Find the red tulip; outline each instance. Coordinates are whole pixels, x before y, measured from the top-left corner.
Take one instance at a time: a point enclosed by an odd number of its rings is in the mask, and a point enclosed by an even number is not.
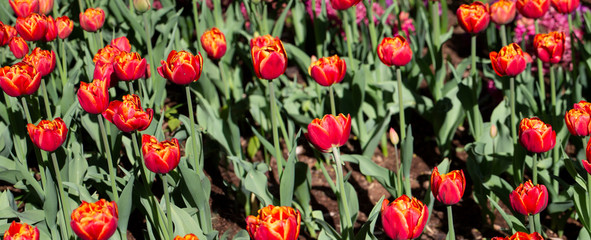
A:
[[[575,136],[587,136],[591,135],[591,104],[583,100],[578,103],[574,104],[574,108],[568,111],[565,115],[565,122],[568,129],[571,134]]]
[[[21,223],[13,221],[10,226],[5,232],[3,238],[5,240],[39,240],[40,233],[37,227],[33,227],[25,223]]]
[[[45,37],[45,41],[48,42],[55,40],[57,38],[58,32],[56,21],[50,16],[46,16],[47,27]]]
[[[115,100],[111,102],[106,110],[102,114],[108,121],[116,125],[118,129],[125,132],[129,132],[137,130],[142,131],[148,128],[153,118],[153,109],[148,109],[144,110],[141,106],[140,98],[134,94],[129,95],[123,96],[123,101]]]
[[[4,29],[7,34],[9,39],[13,37],[18,36],[18,31],[17,33],[16,28],[10,25],[4,25]]]
[[[155,173],[165,174],[176,168],[179,163],[180,159],[180,152],[178,140],[175,138],[169,141],[165,141],[159,142],[155,137],[150,135],[144,134],[142,137],[142,152],[144,157],[144,161],[147,168],[151,171]]]
[[[546,34],[537,34],[534,39],[534,48],[536,48],[537,54],[539,58],[542,62],[555,64],[559,62],[562,58],[565,47],[565,36],[564,32],[553,32]]]
[[[535,153],[539,153],[546,152],[550,150],[555,146],[556,140],[556,133],[549,124],[546,124],[536,117],[532,118],[526,118],[522,119],[519,125],[519,140],[522,146],[531,152]]]
[[[0,21],[0,47],[4,46],[8,44],[11,38],[9,33],[6,30],[6,28],[4,24]]]
[[[99,49],[97,53],[95,54],[93,58],[93,62],[98,65],[99,64],[109,64],[113,63],[115,59],[121,52],[119,49],[111,45],[108,45],[103,48]]]
[[[248,216],[246,219],[246,228],[252,240],[294,240],[298,239],[300,230],[301,216],[300,212],[290,207],[269,205],[263,208],[258,211],[258,216]]]
[[[7,0],[14,11],[17,17],[26,17],[33,13],[38,13],[39,11],[39,0]]]
[[[24,57],[23,61],[35,67],[36,71],[40,73],[42,77],[49,75],[55,68],[56,64],[56,57],[53,51],[46,50],[42,50],[37,47],[29,54]]]
[[[29,53],[29,49],[28,45],[24,39],[20,37],[16,36],[18,37],[13,37],[10,39],[9,46],[10,50],[17,59],[23,58],[25,55]]]
[[[27,130],[30,137],[33,143],[39,148],[45,151],[50,152],[54,151],[62,145],[65,141],[67,136],[68,130],[67,126],[62,119],[58,117],[52,121],[46,120],[41,120],[36,126],[32,123],[27,124]]]
[[[80,87],[77,93],[78,100],[82,108],[87,112],[91,114],[99,114],[105,111],[109,104],[109,94],[107,84],[107,80],[94,79],[92,83],[81,82]]]
[[[161,61],[162,66],[157,68],[158,71],[161,76],[176,84],[183,85],[189,84],[194,81],[197,81],[200,77],[202,72],[203,64],[203,59],[200,53],[195,56],[189,52],[183,51],[178,52],[174,50],[169,53],[166,63],[165,61]]]
[[[125,81],[131,81],[139,79],[145,77],[147,65],[147,60],[141,57],[138,53],[134,52],[130,53],[125,52],[121,52],[118,56],[115,57],[115,61],[113,63],[114,71],[119,79]]]
[[[431,179],[431,189],[434,196],[436,196],[437,200],[441,202],[446,205],[452,205],[458,203],[461,199],[464,193],[466,182],[463,171],[461,170],[455,170],[441,176],[436,166],[432,172]]]
[[[197,236],[193,234],[188,234],[183,237],[179,236],[177,236],[172,240],[199,240]]]
[[[331,152],[333,147],[339,147],[345,144],[348,140],[351,129],[351,118],[349,114],[345,117],[342,113],[337,116],[327,114],[321,119],[314,119],[308,126],[306,136],[311,143],[319,150],[326,152]]]
[[[279,38],[268,35],[261,36],[251,39],[250,43],[252,62],[256,76],[261,79],[272,80],[280,76],[285,72],[287,65],[287,55],[281,40]]]
[[[519,13],[528,18],[539,18],[541,17],[548,12],[550,5],[550,0],[517,0],[516,3],[516,7],[519,12]]]
[[[490,21],[489,8],[488,4],[483,4],[482,2],[476,1],[469,5],[463,4],[458,8],[456,13],[458,22],[463,29],[467,32],[472,34],[476,34],[484,30],[488,25]]]
[[[54,0],[39,0],[39,13],[45,15],[46,15],[50,14],[53,10]]]
[[[552,6],[560,13],[564,14],[568,14],[574,11],[580,4],[580,0],[551,0]]]
[[[45,38],[46,34],[47,27],[47,23],[46,18],[36,13],[32,13],[32,14],[26,17],[21,17],[17,18],[16,25],[16,29],[18,33],[21,37],[27,41],[38,41]]]
[[[41,82],[41,75],[36,71],[34,67],[26,63],[21,62],[14,65],[12,67],[6,66],[0,69],[0,86],[5,93],[13,97],[17,97],[23,95],[30,95],[37,91]]]
[[[111,41],[110,44],[112,46],[116,48],[121,51],[126,52],[130,52],[131,50],[131,46],[129,40],[124,36],[122,37],[116,38]]]
[[[516,76],[525,70],[526,66],[526,60],[524,54],[518,44],[512,43],[501,49],[498,53],[493,51],[489,54],[493,68],[498,75],[502,77],[505,76]]]
[[[417,199],[413,197],[412,199],[405,195],[402,195],[391,203],[386,199],[383,201],[381,211],[381,217],[383,229],[387,236],[394,240],[413,239],[418,238],[421,234],[427,222],[429,212],[427,206]]]
[[[357,5],[361,0],[332,0],[330,1],[333,8],[337,10],[344,10],[348,9],[353,6]]]
[[[79,14],[80,21],[80,25],[83,29],[84,30],[88,32],[95,32],[103,26],[105,19],[105,12],[100,8],[89,8],[84,12]]]
[[[524,232],[517,232],[511,236],[506,238],[506,240],[544,240],[544,239],[539,233],[535,232],[528,234]]]
[[[510,0],[500,0],[500,1],[493,3],[490,8],[490,14],[491,20],[495,23],[499,25],[503,25],[509,23],[514,20],[514,19],[516,15],[516,9],[515,2],[514,2]]]
[[[515,190],[511,192],[510,197],[510,202],[513,209],[517,212],[523,215],[533,214],[532,215],[539,213],[546,208],[548,201],[548,192],[545,186],[539,184],[534,186],[531,179],[523,184],[519,185]]]
[[[118,210],[116,202],[109,202],[104,199],[102,199],[94,203],[90,203],[83,201],[81,205],[72,212],[70,224],[75,234],[83,240],[107,240],[114,234],[117,228],[118,220]]]
[[[323,86],[330,86],[336,83],[340,83],[344,78],[346,74],[346,65],[345,61],[341,59],[336,55],[330,57],[325,57],[321,58],[317,61],[313,62],[308,68],[308,72],[317,83]]]
[[[93,79],[97,79],[106,81],[107,87],[108,88],[112,85],[112,81],[117,79],[117,78],[114,72],[113,64],[107,63],[100,63],[100,62],[95,65],[95,69],[93,73]]]
[[[225,36],[218,28],[214,27],[211,30],[207,31],[202,35],[200,40],[202,45],[208,56],[212,59],[220,59],[225,54],[227,46]]]
[[[63,16],[56,18],[56,22],[55,22],[59,38],[61,39],[65,39],[66,38],[70,35],[73,30],[73,21],[67,16]]]
[[[403,37],[399,35],[393,38],[388,37],[384,38],[377,48],[377,52],[378,56],[383,63],[389,66],[403,66],[407,64],[411,61],[412,57],[412,51],[407,40]]]
[[[587,144],[586,151],[586,155],[587,159],[582,160],[582,164],[586,171],[590,174],[591,174],[591,161],[589,161],[591,158],[591,139]]]

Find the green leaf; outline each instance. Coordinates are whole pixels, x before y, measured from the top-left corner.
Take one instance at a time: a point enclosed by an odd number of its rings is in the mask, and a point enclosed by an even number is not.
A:
[[[245,189],[255,194],[260,201],[261,201],[262,205],[266,206],[272,204],[273,204],[272,197],[268,190],[267,185],[268,180],[264,173],[266,170],[263,172],[259,171],[259,166],[263,166],[267,168],[266,164],[260,163],[256,167],[248,172],[246,176],[242,181],[244,184]]]
[[[119,211],[119,216],[118,227],[121,232],[126,232],[131,212],[133,209],[132,203],[133,197],[133,188],[135,179],[134,175],[130,175],[130,176],[126,185],[119,197],[119,201],[117,204]]]

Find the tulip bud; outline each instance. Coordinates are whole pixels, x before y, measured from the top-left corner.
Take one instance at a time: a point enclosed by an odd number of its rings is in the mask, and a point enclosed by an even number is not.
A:
[[[513,209],[517,212],[523,215],[533,214],[532,215],[539,213],[546,208],[548,201],[548,194],[547,190],[545,186],[539,184],[534,186],[531,179],[524,184],[520,184],[515,190],[511,192],[510,197],[510,202]]]
[[[92,83],[81,82],[77,95],[80,105],[85,111],[91,114],[99,114],[106,110],[109,104],[109,94],[107,85],[108,81],[100,79],[94,79]]]
[[[550,0],[517,0],[516,3],[516,7],[519,12],[519,13],[528,18],[532,18],[534,19],[542,17],[547,12],[548,12],[550,5]]]
[[[351,118],[349,114],[345,117],[342,113],[337,116],[327,114],[321,119],[316,118],[308,125],[306,134],[305,135],[310,142],[319,150],[325,152],[331,152],[334,147],[339,147],[345,144],[348,140],[351,129]]]
[[[574,11],[580,4],[580,0],[551,0],[552,5],[556,10],[558,12],[564,14],[568,14]]]
[[[133,81],[145,77],[146,70],[147,64],[147,60],[141,57],[138,53],[134,52],[133,53],[121,52],[117,57],[116,55],[113,65],[114,71],[119,79],[125,81]]]
[[[556,140],[556,133],[549,124],[546,124],[536,117],[532,118],[526,118],[522,119],[519,125],[519,140],[522,146],[531,152],[535,153],[539,153],[546,152],[550,150],[555,146]]]
[[[417,199],[413,197],[412,199],[405,195],[402,195],[391,203],[386,199],[383,201],[381,209],[381,218],[384,231],[387,236],[394,240],[405,240],[418,238],[421,234],[427,222],[429,213],[427,206]]]
[[[71,224],[72,229],[77,236],[84,240],[107,240],[114,234],[117,228],[118,220],[118,210],[116,202],[109,202],[104,199],[102,199],[94,203],[90,203],[83,201],[81,205],[72,212],[70,226]]]
[[[21,37],[27,41],[38,41],[45,38],[46,34],[47,27],[47,23],[46,18],[36,13],[33,13],[26,17],[21,17],[17,18],[16,25],[16,29],[18,33]]]
[[[199,240],[197,236],[193,234],[188,234],[183,237],[179,236],[177,236],[172,240]]]
[[[431,189],[433,194],[437,199],[439,201],[446,205],[454,205],[460,201],[464,193],[466,182],[463,171],[461,170],[455,170],[441,176],[436,166],[432,172],[431,179]]]
[[[121,37],[113,39],[110,43],[110,45],[116,48],[121,51],[130,53],[129,52],[131,51],[131,46],[129,40],[124,36]]]
[[[142,131],[148,128],[153,118],[153,109],[148,109],[144,110],[141,106],[140,98],[134,94],[129,95],[123,96],[123,101],[115,100],[111,102],[106,110],[102,114],[108,121],[116,125],[118,129],[124,132],[129,132],[137,130]]]
[[[163,77],[176,84],[183,85],[189,84],[194,81],[197,81],[200,77],[202,72],[203,64],[203,59],[200,53],[195,56],[189,52],[183,51],[178,52],[174,50],[169,53],[166,63],[165,61],[161,61],[162,66],[157,68],[159,74]]]
[[[399,137],[396,131],[392,128],[390,128],[389,131],[389,138],[392,144],[396,146],[399,142]]]
[[[40,235],[39,231],[37,227],[33,227],[25,223],[21,223],[13,221],[9,227],[5,232],[3,238],[5,240],[39,240]]]
[[[387,37],[383,39],[381,43],[377,47],[377,52],[378,56],[382,62],[388,66],[403,66],[407,64],[411,61],[412,57],[412,51],[407,40],[403,37],[399,35],[393,38]]]
[[[39,0],[7,0],[14,11],[17,17],[21,17],[24,18],[28,16],[33,13],[38,13],[39,11]]]
[[[142,13],[146,12],[146,11],[150,10],[151,6],[151,1],[149,0],[133,0],[133,4],[136,11],[141,14]]]
[[[525,70],[526,66],[526,60],[524,54],[519,46],[519,45],[512,43],[504,47],[498,52],[490,52],[489,57],[490,57],[493,68],[497,74],[502,77],[505,76],[516,76]]]
[[[105,11],[100,8],[89,8],[84,12],[79,14],[80,21],[80,25],[83,29],[84,30],[88,32],[95,32],[103,26],[105,19]]]
[[[492,124],[490,130],[490,134],[491,138],[494,138],[492,139],[496,138],[497,134],[498,134],[498,130],[496,126],[497,125]]]
[[[269,205],[263,208],[258,211],[258,216],[253,216],[251,215],[246,218],[246,228],[252,240],[265,240],[269,239],[284,240],[294,240],[298,239],[300,230],[301,216],[300,212],[290,207]]]
[[[15,37],[11,38],[9,45],[10,50],[17,59],[23,58],[25,55],[29,53],[29,49],[28,45],[23,38],[16,36],[18,37]]]
[[[142,151],[146,167],[151,171],[155,173],[165,174],[176,168],[179,163],[180,159],[180,154],[179,143],[176,137],[169,141],[165,141],[159,142],[155,137],[150,135],[144,134],[142,137]]]
[[[287,67],[287,55],[281,40],[279,38],[268,35],[252,38],[250,42],[252,62],[256,76],[261,79],[272,80],[278,77],[284,73]]]
[[[489,8],[488,4],[484,4],[478,1],[476,1],[469,5],[463,4],[458,8],[456,13],[458,22],[463,29],[467,32],[471,34],[476,34],[484,30],[488,25],[490,20],[490,16],[488,12]]]
[[[537,34],[534,39],[534,48],[536,48],[537,53],[538,57],[542,62],[555,64],[559,62],[562,58],[565,47],[565,36],[564,32],[553,32],[546,34]]]
[[[211,30],[207,31],[202,35],[200,40],[202,45],[208,56],[212,59],[220,59],[225,53],[227,49],[225,36],[218,28],[214,27]]]
[[[40,73],[42,77],[49,75],[55,68],[56,64],[56,57],[54,51],[45,50],[41,50],[38,46],[29,54],[24,57],[23,61],[35,67],[36,71]]]
[[[339,10],[346,10],[353,6],[357,5],[361,0],[331,0],[331,5],[334,9]]]
[[[346,74],[346,65],[345,61],[341,59],[336,55],[330,57],[324,57],[316,61],[312,62],[308,69],[308,72],[317,83],[323,86],[330,86],[336,83],[340,83],[344,78]]]
[[[0,47],[4,46],[8,44],[11,38],[11,37],[7,30],[6,29],[5,25],[0,21]]]
[[[45,16],[47,24],[46,32],[44,40],[47,42],[50,42],[56,39],[58,34],[58,31],[56,21],[50,16]]]
[[[62,119],[58,117],[52,121],[46,120],[41,120],[37,126],[31,123],[27,124],[27,130],[30,137],[32,141],[38,148],[48,152],[53,152],[62,145],[65,141],[67,136],[68,130],[67,126]]]
[[[40,85],[41,81],[41,74],[36,71],[34,67],[29,64],[24,62],[20,62],[10,67],[6,66],[0,69],[0,86],[5,93],[13,97],[17,97],[23,95],[30,95],[37,91]]]
[[[47,15],[50,14],[53,10],[54,0],[38,0],[39,2],[39,13],[43,15]]]
[[[490,8],[490,12],[491,20],[495,23],[499,25],[502,25],[507,24],[514,20],[514,19],[516,15],[516,9],[515,2],[514,2],[510,0],[500,0],[500,1],[493,3]]]
[[[60,39],[64,39],[68,37],[71,33],[73,30],[73,23],[68,16],[63,16],[56,18],[56,26],[58,33],[58,35]]]
[[[528,234],[524,232],[516,232],[516,233],[509,237],[505,238],[507,240],[544,240],[544,239],[539,233],[535,232]]]

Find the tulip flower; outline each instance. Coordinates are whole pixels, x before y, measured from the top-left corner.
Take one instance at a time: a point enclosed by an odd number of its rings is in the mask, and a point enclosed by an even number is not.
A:
[[[81,205],[72,212],[70,225],[75,234],[83,240],[107,240],[114,234],[117,228],[118,220],[118,210],[116,202],[109,202],[104,199],[102,199],[94,203],[90,203],[83,201]]]
[[[256,76],[261,79],[272,80],[280,76],[285,72],[287,65],[287,55],[281,40],[279,38],[268,35],[261,36],[251,39],[250,43],[252,62]]]
[[[87,8],[84,13],[80,13],[79,17],[80,21],[80,25],[83,29],[84,30],[88,32],[95,32],[100,29],[103,25],[105,20],[105,12],[100,8]]]
[[[121,51],[130,53],[129,52],[131,51],[131,46],[129,40],[125,36],[117,38],[116,38],[111,41],[110,44],[111,46],[116,48]]]
[[[38,0],[39,2],[39,13],[45,15],[46,15],[50,14],[53,10],[54,0]]]
[[[564,117],[566,125],[570,133],[575,136],[587,136],[591,135],[591,114],[583,109],[575,109],[577,108],[569,110]]]
[[[107,84],[107,88],[114,84],[111,82],[118,79],[117,78],[114,72],[113,64],[107,63],[98,63],[95,65],[95,69],[93,73],[93,79],[105,80]]]
[[[109,105],[109,94],[107,85],[108,81],[99,79],[94,79],[92,83],[81,82],[80,87],[77,93],[78,100],[82,108],[87,112],[91,114],[99,114],[105,111]]]
[[[183,237],[179,236],[177,236],[172,240],[199,240],[197,236],[193,234],[188,234]]]
[[[591,161],[589,161],[591,158],[591,142],[590,140],[587,144],[586,151],[586,155],[587,159],[583,159],[582,162],[582,164],[585,170],[590,174],[591,174]]]
[[[458,203],[461,199],[464,193],[466,182],[463,171],[461,170],[455,170],[441,176],[436,166],[432,172],[431,179],[431,189],[434,196],[436,196],[437,200],[441,202],[446,205],[452,205]]]
[[[534,186],[531,179],[523,184],[520,184],[515,190],[511,192],[510,196],[510,202],[513,209],[517,212],[523,215],[536,214],[540,212],[546,208],[548,201],[548,192],[545,186],[539,184]]]
[[[519,13],[528,18],[532,18],[536,19],[541,17],[548,12],[550,5],[550,0],[517,0],[516,3],[516,7],[519,12]]]
[[[580,0],[551,0],[552,5],[556,10],[558,12],[564,14],[569,14],[573,12],[580,4]]]
[[[339,10],[346,10],[353,6],[357,5],[361,0],[331,0],[331,5],[334,9]]]
[[[33,143],[39,148],[45,151],[49,152],[53,152],[62,145],[65,141],[67,136],[68,130],[67,126],[62,119],[58,117],[52,121],[46,120],[41,120],[36,126],[32,123],[27,124],[27,130],[30,137]]]
[[[342,113],[337,116],[327,114],[321,119],[315,118],[308,126],[306,136],[309,141],[319,150],[325,152],[331,152],[333,147],[339,147],[345,144],[348,140],[351,129],[351,118],[349,114],[345,117]]]
[[[519,45],[512,43],[503,47],[498,53],[493,51],[489,55],[493,68],[497,74],[502,77],[505,76],[516,76],[525,70],[526,66],[526,60],[524,54],[519,46]]]
[[[505,238],[507,240],[544,240],[544,239],[539,233],[535,232],[534,232],[530,234],[523,232],[516,232],[516,233],[509,237]]]
[[[200,77],[202,72],[203,64],[203,59],[200,53],[195,56],[189,52],[183,51],[178,52],[174,50],[169,53],[166,63],[165,61],[161,61],[162,66],[157,68],[158,71],[161,76],[176,84],[183,85],[189,84],[194,81],[197,81]]]
[[[58,31],[56,21],[50,16],[46,16],[46,20],[47,24],[46,32],[44,40],[47,42],[50,42],[56,39],[58,34]]]
[[[56,64],[56,57],[54,52],[47,50],[43,50],[37,47],[29,54],[24,57],[23,61],[35,67],[36,71],[40,73],[42,77],[49,75],[55,68]]]
[[[146,167],[151,171],[155,173],[165,174],[176,168],[179,163],[180,159],[180,154],[179,143],[176,137],[169,141],[165,141],[159,142],[155,137],[150,135],[144,134],[142,137],[142,151]]]
[[[413,197],[412,199],[405,195],[404,194],[390,203],[386,198],[383,202],[381,209],[381,217],[383,229],[387,236],[394,240],[413,239],[418,238],[421,234],[427,222],[429,212],[427,206],[417,199]]]
[[[394,130],[396,129],[390,128],[389,131],[389,138],[392,144],[396,146],[397,144],[398,146],[399,140],[400,140],[398,135],[396,131]]]
[[[16,28],[10,25],[4,25],[4,29],[7,34],[9,39],[13,37],[18,36],[18,31],[17,33]]]
[[[457,9],[456,13],[458,22],[463,29],[467,32],[471,34],[476,34],[484,30],[488,25],[490,21],[489,8],[488,4],[484,4],[480,1],[476,1],[471,4],[463,4]]]
[[[11,38],[9,34],[6,30],[5,26],[0,20],[0,47],[4,46],[8,44]]]
[[[115,60],[115,59],[121,52],[119,49],[111,45],[108,45],[103,48],[99,49],[97,53],[95,54],[93,58],[93,62],[98,65],[99,64],[112,64]]]
[[[21,17],[17,18],[16,25],[16,29],[18,33],[21,37],[27,41],[38,41],[45,38],[46,34],[47,27],[47,23],[46,18],[36,13],[32,13],[32,14],[26,17]]]
[[[39,11],[39,0],[8,0],[9,3],[11,7],[15,13],[17,17],[21,17],[23,18],[28,16],[33,13],[38,13]]]
[[[493,22],[499,25],[502,25],[507,24],[514,20],[514,19],[516,15],[516,9],[515,2],[510,0],[501,0],[494,3],[490,6],[490,17]]]
[[[393,38],[387,37],[383,39],[381,43],[377,47],[377,52],[378,56],[382,62],[388,66],[403,66],[407,64],[411,61],[412,57],[412,51],[407,40],[403,37],[399,35]]]
[[[551,32],[547,34],[537,34],[534,39],[534,48],[536,49],[538,58],[543,62],[555,64],[560,62],[562,58],[565,47],[565,36],[564,32]]]
[[[246,228],[252,240],[294,240],[298,239],[300,230],[301,216],[300,212],[290,207],[268,205],[258,211],[258,216],[248,216],[246,219]]]
[[[536,153],[541,153],[546,152],[550,150],[555,146],[556,140],[556,133],[552,129],[551,125],[542,122],[539,118],[536,117],[532,118],[526,118],[522,119],[519,125],[519,140],[522,146],[531,152]]]
[[[113,63],[114,71],[119,79],[125,81],[131,81],[139,79],[145,77],[147,65],[147,60],[141,57],[138,53],[134,52],[130,53],[124,52],[120,52],[120,54],[116,56]]]
[[[214,59],[220,59],[225,54],[227,46],[225,36],[218,28],[214,27],[211,30],[204,32],[200,39],[202,46],[206,52],[209,58]]]
[[[6,66],[0,69],[0,86],[5,93],[13,97],[17,97],[23,95],[30,95],[37,91],[40,85],[41,81],[41,74],[36,71],[34,67],[24,62],[20,62],[10,67]]]
[[[148,109],[144,110],[141,106],[140,98],[134,94],[129,95],[123,96],[123,101],[115,100],[111,102],[106,110],[102,114],[108,121],[116,125],[118,129],[125,132],[129,132],[137,130],[142,131],[148,128],[153,118],[153,109]]]
[[[73,30],[74,24],[73,26],[73,21],[67,16],[63,16],[56,18],[56,26],[58,34],[59,39],[64,39],[68,37],[71,33]]]
[[[29,53],[29,49],[28,45],[24,39],[20,37],[16,36],[18,37],[13,37],[10,39],[9,46],[10,50],[17,59],[23,58],[25,55]]]
[[[345,61],[341,59],[336,55],[330,57],[324,57],[314,62],[309,66],[308,71],[310,75],[317,83],[323,86],[330,86],[336,83],[340,83],[344,78],[346,74],[346,65]]]
[[[149,10],[150,10],[151,6],[151,0],[133,0],[133,5],[136,11],[140,12],[138,13],[143,13]]]
[[[5,232],[3,238],[5,240],[39,240],[40,233],[37,227],[33,227],[25,223],[21,223],[13,221],[9,227]]]

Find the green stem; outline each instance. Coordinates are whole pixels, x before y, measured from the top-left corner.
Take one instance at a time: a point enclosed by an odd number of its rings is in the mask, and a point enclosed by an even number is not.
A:
[[[534,221],[534,215],[530,215],[532,214],[528,215],[529,221],[529,227],[530,233],[534,233],[535,232]]]
[[[449,205],[447,207],[448,226],[448,232],[447,239],[451,240],[456,239],[455,236],[454,223],[453,218],[452,207],[453,206]]]
[[[538,154],[536,153],[535,152],[533,156],[532,169],[532,175],[533,183],[535,186],[538,182],[538,175],[537,177],[538,169],[537,165],[538,163]]]
[[[338,187],[338,192],[337,194],[340,201],[340,206],[342,207],[341,211],[345,213],[345,219],[341,216],[342,225],[341,234],[346,237],[343,239],[351,239],[353,236],[353,229],[351,215],[349,211],[348,198],[346,194],[345,187],[345,182],[343,178],[343,172],[342,168],[344,164],[341,160],[340,156],[340,152],[338,147],[333,147],[333,154],[335,161],[336,179],[336,183]]]
[[[173,238],[173,232],[174,234],[172,220],[171,201],[168,188],[168,180],[166,174],[162,174],[161,176],[163,183],[163,189],[165,197],[166,210],[167,226],[169,238]]]
[[[199,1],[193,1],[193,14],[195,25],[195,29],[197,36],[201,36],[199,34],[199,20],[198,9],[197,5]],[[194,41],[197,46],[196,49],[198,53],[200,50],[200,41],[198,40],[196,41]]]
[[[499,30],[500,34],[502,43],[502,46],[507,46],[507,39],[506,28],[505,24],[501,24]]]
[[[553,124],[557,124],[556,119],[555,120],[557,112],[556,111],[556,88],[555,73],[554,68],[555,70],[555,65],[552,65],[549,70],[550,72],[550,77],[551,97],[551,107],[552,105],[551,112],[552,116],[551,114]]]
[[[542,111],[546,110],[545,109],[546,92],[545,91],[545,84],[543,72],[543,64],[540,58],[538,58],[537,61],[537,65],[538,79],[540,90],[540,95],[539,93],[541,103]],[[535,33],[538,34],[539,32],[538,19],[536,19],[535,22]]]
[[[104,42],[103,37],[102,30],[103,29],[99,30],[98,35],[98,44],[99,48],[103,48],[104,46]]]
[[[271,118],[273,139],[275,151],[275,156],[277,160],[277,163],[278,173],[280,177],[283,170],[283,159],[279,143],[278,128],[278,121],[276,111],[277,113],[277,105],[275,96],[274,81],[270,80],[272,81],[269,81],[270,103]]]
[[[476,49],[477,37],[476,35],[472,35],[471,38],[471,68],[470,75],[472,76],[473,80],[473,87],[475,90],[476,86],[476,76],[477,72],[476,67]]]
[[[349,21],[349,16],[347,11],[342,11],[343,19],[343,21],[345,25],[345,34],[347,39],[346,41],[348,54],[349,62],[350,69],[354,72],[357,70],[353,56],[352,47],[352,43],[353,39],[351,31],[351,29]]]
[[[66,88],[65,87],[68,79],[67,76],[67,71],[66,60],[67,60],[65,52],[65,40],[60,39],[59,43],[59,47],[61,60],[61,64],[62,68],[60,71],[60,75],[62,83],[62,87]]]
[[[588,173],[587,176],[587,192],[591,192],[591,174]],[[589,197],[586,198],[587,204],[588,216],[591,216],[591,198]]]
[[[132,81],[129,81],[127,82],[128,86],[129,94],[133,94],[135,93]]]
[[[402,173],[402,161],[398,152],[398,148],[397,145],[394,145],[395,151],[395,159],[399,161],[399,163],[396,174],[396,186],[397,194],[396,198],[402,196],[403,192],[402,179],[401,177]]]
[[[109,171],[111,186],[112,194],[115,201],[115,202],[119,203],[118,189],[116,179],[116,175],[117,169],[113,167],[113,162],[111,154],[110,146],[108,142],[108,138],[106,132],[103,118],[101,115],[97,115],[100,130],[102,137],[104,147],[105,155],[107,160]]]
[[[70,210],[69,203],[67,200],[67,196],[65,193],[63,184],[56,155],[55,152],[52,152],[51,155],[53,165],[55,173],[56,180],[58,185],[59,192],[61,201],[60,202],[63,215],[64,223],[63,227],[67,229],[66,239],[70,239],[70,236],[72,236],[72,230],[68,227],[69,225],[67,221],[70,217],[71,212]]]
[[[329,88],[330,101],[331,105],[331,111],[332,115],[336,116],[336,109],[334,95],[334,90],[332,84]]]
[[[337,191],[335,186],[331,179],[330,175],[329,174],[324,165],[324,162],[321,162],[318,157],[317,159],[319,160],[316,162],[318,168],[320,168],[322,173],[329,184],[330,187],[333,192],[335,192]]]
[[[399,113],[400,135],[401,136],[400,140],[403,142],[406,136],[406,131],[405,133],[406,125],[405,120],[403,99],[402,88],[402,83],[401,70],[399,66],[397,69],[396,67],[397,83],[398,102],[399,104]]]
[[[201,175],[201,170],[203,166],[200,160],[200,157],[198,157],[197,140],[197,136],[195,124],[195,120],[193,106],[190,87],[190,84],[189,84],[185,86],[187,102],[189,113],[190,120],[191,124],[190,128],[192,139],[192,143],[193,157],[195,160],[195,169],[198,175]]]
[[[47,117],[50,119],[52,118],[52,115],[49,102],[48,96],[46,88],[46,84],[44,80],[42,78],[41,80],[41,90],[43,95],[44,105]]]
[[[511,134],[513,141],[514,144],[517,144],[516,122],[515,103],[515,77],[511,77],[510,80],[510,96],[511,116]]]
[[[155,79],[153,76],[155,72],[155,71],[154,67],[156,63],[154,62],[153,53],[153,49],[150,30],[151,30],[151,23],[148,18],[147,16],[147,12],[143,14],[143,18],[145,26],[145,35],[146,33],[145,39],[147,44],[149,65],[150,71],[152,74],[150,78],[152,82],[152,86],[156,88],[155,91],[163,91],[164,89],[165,88],[156,87]],[[157,107],[161,105],[160,101],[157,105]],[[156,94],[156,96],[161,96],[160,94]]]
[[[41,180],[43,188],[45,190],[47,185],[46,180],[47,182],[45,171],[45,166],[47,166],[45,155],[42,156],[41,151],[39,148],[35,147],[35,154],[38,161],[39,167],[39,171],[41,175]],[[21,102],[25,115],[27,122],[33,124],[25,97],[21,97]],[[9,97],[5,92],[4,95],[7,105],[8,108],[10,108]],[[20,141],[15,141],[15,144],[20,145]],[[27,165],[26,160],[24,160],[23,163],[26,167]]]
[[[218,67],[222,81],[224,84],[224,92],[226,100],[229,100],[231,96],[230,97],[231,82],[226,79],[224,75],[223,66],[221,59],[219,60],[218,61]]]
[[[440,25],[439,20],[440,22],[439,15],[439,10],[438,1],[430,1],[431,3],[431,17],[432,23],[431,25],[433,33],[432,38],[433,43],[437,50],[438,49],[439,49],[441,43],[440,42]]]
[[[25,97],[21,97],[21,100],[22,106],[25,112],[25,116],[28,123],[33,123],[32,121],[28,107],[27,101],[26,101]]]

